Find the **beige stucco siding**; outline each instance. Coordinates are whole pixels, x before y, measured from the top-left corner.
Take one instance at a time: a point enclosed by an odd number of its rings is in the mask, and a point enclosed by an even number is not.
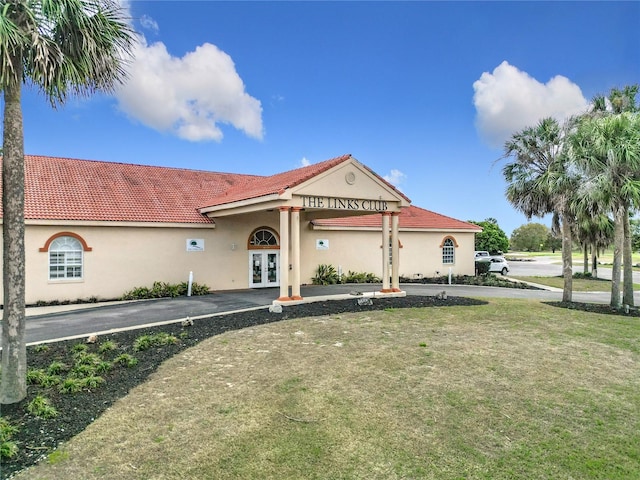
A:
[[[213,229],[122,227],[108,226],[28,226],[25,234],[26,256],[26,304],[42,300],[75,300],[94,296],[103,299],[117,298],[126,291],[138,286],[150,286],[155,281],[177,283],[188,280],[189,271],[194,271],[195,280],[202,283],[212,279],[211,272],[215,263],[215,255],[211,255],[215,240]],[[39,251],[52,236],[61,232],[71,232],[83,238],[91,250],[83,254],[83,278],[78,280],[49,280],[49,266],[48,253]],[[186,239],[204,239],[205,248],[204,252],[186,252]]]
[[[304,230],[301,238],[302,274],[302,283],[310,283],[318,264],[332,264],[336,269],[340,267],[345,274],[349,271],[373,273],[378,276],[382,276],[382,232],[357,230]],[[399,232],[399,240],[402,247],[399,254],[400,258],[399,272],[402,277],[415,278],[422,276],[429,277],[448,274],[450,266],[454,275],[474,275],[474,232],[442,232],[404,231]],[[443,264],[441,244],[446,236],[452,236],[458,245],[455,251],[455,264]],[[317,240],[328,240],[329,249],[319,251],[316,247]]]
[[[249,288],[249,237],[256,228],[267,227],[279,234],[279,216],[277,211],[217,218],[215,228],[143,226],[105,224],[99,225],[28,225],[26,231],[26,302],[75,300],[96,297],[100,299],[114,299],[135,287],[152,285],[154,281],[177,283],[188,281],[189,272],[193,272],[195,281],[216,290]],[[306,220],[301,225],[300,245],[301,261],[301,283],[310,284],[319,264],[330,264],[346,273],[350,271],[371,273],[382,276],[382,236],[380,231],[356,229],[342,230],[313,230]],[[400,231],[399,238],[401,244],[399,272],[401,276],[412,278],[447,274],[450,266],[453,274],[474,275],[474,232]],[[48,253],[39,251],[51,237],[61,232],[72,232],[82,238],[92,250],[84,253],[83,278],[79,280],[49,280],[49,264]],[[454,237],[457,245],[454,265],[443,265],[441,245],[446,236]],[[204,251],[187,251],[186,245],[187,239],[204,239]],[[317,240],[328,240],[329,249],[317,249]],[[281,281],[285,281],[289,271],[280,272]]]

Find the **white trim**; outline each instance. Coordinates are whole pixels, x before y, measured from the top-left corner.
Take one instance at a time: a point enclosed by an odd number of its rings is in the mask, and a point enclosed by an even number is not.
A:
[[[284,197],[276,193],[248,199],[240,200],[204,207],[198,209],[200,213],[205,214],[213,212],[217,213],[225,210],[229,210],[238,208],[249,207],[256,205],[260,205],[260,210],[265,208],[263,204],[266,202],[275,201],[284,199]]]

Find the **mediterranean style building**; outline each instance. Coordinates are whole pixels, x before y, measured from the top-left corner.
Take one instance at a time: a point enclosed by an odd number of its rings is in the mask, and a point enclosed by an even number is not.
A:
[[[283,302],[300,299],[300,286],[311,283],[319,264],[329,264],[343,272],[367,272],[382,278],[382,292],[400,291],[399,277],[415,278],[449,274],[474,275],[474,234],[482,230],[477,226],[410,205],[406,196],[350,154],[271,176],[261,176],[27,155],[25,159],[25,190],[26,302],[116,298],[137,286],[151,286],[153,282],[184,283],[192,273],[194,281],[216,290],[274,287],[274,298]]]

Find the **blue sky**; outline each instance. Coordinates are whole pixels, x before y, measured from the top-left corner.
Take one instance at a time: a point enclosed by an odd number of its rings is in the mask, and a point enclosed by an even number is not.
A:
[[[141,37],[127,83],[114,94],[71,100],[62,108],[53,111],[40,92],[24,90],[25,153],[228,172],[268,175],[349,153],[397,186],[415,205],[463,220],[482,220],[493,216],[508,234],[527,220],[505,201],[500,147],[509,135],[547,115],[559,118],[584,110],[593,95],[640,81],[640,2],[276,2],[122,1]]]

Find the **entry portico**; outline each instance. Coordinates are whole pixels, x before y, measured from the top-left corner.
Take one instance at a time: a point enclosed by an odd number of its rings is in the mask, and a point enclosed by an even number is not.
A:
[[[399,273],[398,220],[402,208],[410,206],[409,199],[383,179],[350,155],[341,157],[269,177],[256,179],[246,184],[235,186],[224,194],[213,199],[198,211],[214,220],[224,217],[242,216],[248,214],[264,214],[277,211],[279,218],[279,246],[278,264],[280,293],[278,301],[285,302],[303,299],[300,293],[302,261],[301,235],[303,226],[309,225],[314,220],[367,215],[380,215],[382,219],[381,238],[382,292],[399,292]]]

